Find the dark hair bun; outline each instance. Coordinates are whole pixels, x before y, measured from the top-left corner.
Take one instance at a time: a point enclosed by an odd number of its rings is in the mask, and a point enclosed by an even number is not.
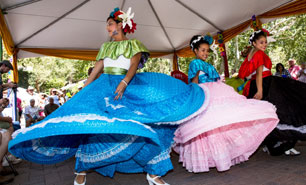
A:
[[[257,30],[259,31],[254,31],[250,36],[249,40],[249,44],[252,45],[252,43],[256,41],[257,40],[262,36],[266,37],[267,35],[267,33],[266,32],[262,30]]]

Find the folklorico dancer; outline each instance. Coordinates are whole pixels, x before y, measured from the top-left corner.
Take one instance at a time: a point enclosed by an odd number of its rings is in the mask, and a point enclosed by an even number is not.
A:
[[[233,165],[246,161],[257,149],[266,136],[274,129],[278,121],[275,108],[271,103],[257,100],[249,100],[245,97],[239,94],[231,87],[221,82],[219,75],[214,67],[210,64],[206,62],[210,50],[210,46],[213,42],[213,38],[209,35],[204,36],[196,35],[190,40],[190,45],[196,56],[189,66],[188,77],[191,84],[198,84],[205,92],[205,102],[202,107],[205,111],[188,121],[181,124],[175,133],[175,142],[174,150],[180,155],[179,160],[189,172],[207,172],[212,167],[216,167],[218,171],[223,171],[227,170]]]
[[[97,58],[97,62],[83,89],[67,102],[40,122],[30,127],[20,130],[14,134],[14,138],[9,144],[10,152],[23,159],[42,164],[50,164],[57,163],[75,156],[76,160],[75,169],[77,175],[73,184],[78,185],[86,183],[86,171],[92,169],[105,176],[113,177],[115,172],[130,173],[147,173],[147,179],[150,185],[167,185],[160,177],[173,168],[170,158],[171,145],[177,125],[197,115],[200,111],[205,98],[203,90],[195,84],[188,85],[181,81],[164,74],[156,73],[136,73],[137,69],[142,67],[148,58],[149,53],[145,46],[138,40],[134,39],[130,40],[126,37],[126,33],[133,33],[136,28],[130,8],[126,13],[116,8],[107,19],[107,32],[114,41],[103,43]]]
[[[306,140],[306,129],[305,131],[306,123],[306,84],[289,78],[284,78],[276,76],[272,76],[271,70],[272,66],[272,63],[265,51],[267,47],[267,39],[269,36],[269,32],[264,29],[253,32],[250,37],[249,42],[251,46],[249,51],[245,53],[245,59],[240,68],[239,73],[239,77],[242,79],[248,80],[243,90],[243,94],[249,98],[252,98],[260,100],[264,100],[274,104],[277,109],[276,112],[280,121],[277,126],[268,136],[263,143],[268,147],[264,149],[272,155],[280,155],[284,154],[289,155],[297,155],[301,153],[293,148],[298,140]]]

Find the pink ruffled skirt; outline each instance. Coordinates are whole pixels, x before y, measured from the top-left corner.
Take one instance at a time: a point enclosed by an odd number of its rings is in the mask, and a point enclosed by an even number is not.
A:
[[[220,82],[214,82],[199,84],[205,92],[205,103],[204,105],[205,111],[189,121],[185,122],[179,126],[175,133],[175,141],[174,150],[180,155],[179,160],[189,172],[207,172],[212,167],[216,167],[218,171],[223,171],[227,170],[234,165],[246,161],[256,150],[264,139],[276,126],[279,120],[276,114],[276,108],[269,102],[251,99],[247,99],[243,96],[235,92],[233,88],[219,81]]]

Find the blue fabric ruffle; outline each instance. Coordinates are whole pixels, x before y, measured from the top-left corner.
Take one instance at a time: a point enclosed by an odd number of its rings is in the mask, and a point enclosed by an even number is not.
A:
[[[137,73],[127,87],[121,100],[114,100],[116,88],[125,75],[115,75],[103,74],[97,79],[79,92],[67,102],[39,123],[14,133],[15,138],[9,142],[9,149],[12,154],[23,159],[42,164],[53,164],[67,159],[76,156],[76,171],[94,169],[103,175],[112,177],[115,171],[127,173],[144,172],[159,175],[163,175],[172,168],[169,154],[174,132],[178,124],[192,115],[202,106],[205,96],[203,90],[195,84],[187,85],[183,82],[166,75],[157,73]]]
[[[189,64],[188,77],[188,81],[190,84],[192,80],[196,75],[199,70],[200,72],[199,79],[199,83],[212,82],[214,82],[220,79],[220,77],[218,73],[214,67],[210,64],[206,62],[199,59],[195,59]],[[205,74],[201,74],[202,71]]]

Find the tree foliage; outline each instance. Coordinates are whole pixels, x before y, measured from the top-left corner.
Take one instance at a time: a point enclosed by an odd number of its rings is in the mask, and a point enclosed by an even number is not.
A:
[[[87,78],[87,74],[88,68],[94,65],[93,61],[74,60],[52,57],[37,57],[35,58],[27,58],[18,60],[18,64],[19,82],[18,86],[26,88],[30,85],[34,87],[37,92],[48,92],[52,88],[60,88],[64,86],[69,83],[74,83]],[[9,56],[4,52],[4,59],[9,59]]]
[[[269,43],[266,53],[268,54],[271,59],[274,67],[278,63],[282,63],[288,69],[288,59],[292,58],[296,59],[297,63],[300,64],[303,62],[306,62],[306,54],[305,50],[306,46],[306,13],[301,15],[288,17],[279,19],[263,24],[263,28],[267,29],[271,33],[276,41]],[[226,43],[226,48],[229,66],[229,72],[238,71],[240,66],[244,59],[241,55],[241,53],[248,44],[249,37],[254,30],[249,29],[244,32],[238,35],[230,41]],[[222,74],[224,69],[222,65],[223,63],[220,54],[215,44],[211,48],[213,51],[207,61],[208,62],[215,66],[219,73]],[[187,74],[189,62],[194,58],[180,58],[179,63],[181,71]],[[275,68],[271,70],[275,73]]]
[[[87,71],[89,67],[94,66],[94,61],[71,60],[52,57],[39,57],[35,58],[18,59],[20,86],[25,88],[29,85],[34,86],[38,92],[46,92],[51,88],[60,88],[69,83],[74,83],[87,78]],[[275,20],[263,25],[264,28],[270,31],[276,41],[269,44],[266,52],[270,57],[274,66],[280,62],[284,64],[284,66],[288,68],[288,58],[295,58],[299,64],[306,61],[306,54],[305,50],[306,46],[306,14],[297,16],[293,16]],[[226,47],[230,72],[238,71],[239,68],[244,59],[240,55],[241,52],[248,44],[249,37],[253,30],[249,29],[235,37],[230,41],[226,43]],[[138,70],[138,72],[158,72],[170,75],[172,68],[169,60],[167,59],[154,58],[149,60],[142,69]],[[207,60],[210,63],[215,66],[215,67],[221,75],[224,70],[223,62],[217,45],[210,46],[213,51]],[[189,58],[178,58],[179,69],[187,75],[189,62],[195,58],[191,57]],[[4,51],[4,59],[9,59],[9,57]]]
[[[142,69],[138,70],[138,72],[157,72],[166,74],[170,75],[171,69],[170,61],[168,59],[156,58],[149,58],[145,65]]]
[[[52,57],[41,57],[37,58],[30,58],[19,60],[18,64],[22,66],[25,71],[30,71],[31,74],[28,80],[29,85],[33,85],[37,91],[45,91],[52,88],[58,88],[62,87],[68,83],[73,83],[78,81],[87,77],[87,72],[88,68],[92,65],[92,62],[85,61],[79,60],[71,60]]]

